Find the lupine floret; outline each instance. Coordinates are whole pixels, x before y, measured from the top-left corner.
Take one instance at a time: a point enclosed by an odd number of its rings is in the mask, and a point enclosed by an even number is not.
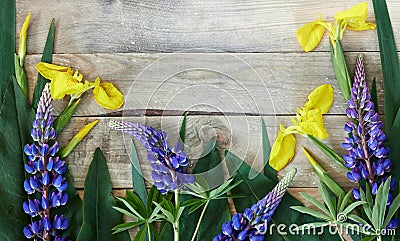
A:
[[[56,154],[59,150],[59,143],[55,141],[56,133],[53,126],[54,118],[52,115],[52,99],[50,94],[49,85],[47,84],[44,89],[38,105],[36,117],[32,125],[31,136],[35,143],[31,144],[27,144],[24,148],[24,152],[29,159],[25,165],[25,170],[28,174],[27,179],[23,183],[25,191],[32,197],[23,203],[22,207],[25,213],[32,217],[32,222],[23,228],[23,232],[26,238],[30,239],[48,241],[67,240],[67,238],[60,236],[61,231],[68,228],[68,220],[62,215],[52,215],[51,210],[55,208],[66,204],[68,200],[68,195],[64,192],[68,186],[66,179],[62,176],[66,170],[65,162],[59,159]]]
[[[158,132],[152,127],[135,122],[115,121],[111,121],[109,125],[111,128],[133,136],[143,144],[147,151],[148,155],[148,159],[152,168],[152,177],[154,181],[154,185],[163,195],[169,191],[174,191],[182,188],[187,184],[194,183],[194,176],[184,172],[183,168],[189,164],[188,159],[185,152],[182,149],[182,144],[178,142],[174,148],[170,148],[167,142],[167,133],[163,131]]]
[[[390,149],[384,146],[386,138],[383,128],[383,124],[380,120],[379,114],[375,111],[375,107],[372,101],[370,92],[366,82],[364,65],[362,55],[357,60],[353,85],[351,92],[351,97],[348,102],[348,107],[346,111],[347,116],[353,120],[344,124],[344,129],[348,136],[344,140],[342,147],[348,152],[343,156],[346,166],[352,170],[346,174],[348,179],[353,182],[358,182],[363,179],[366,180],[371,189],[371,193],[375,196],[378,189],[387,179],[391,170],[392,164],[388,156]],[[361,196],[358,188],[354,188],[352,192],[355,199],[359,200]],[[397,218],[394,218],[387,227],[394,227],[398,222]],[[392,178],[390,189],[393,190],[396,181]],[[388,206],[392,201],[392,197],[389,193],[388,200]]]
[[[270,221],[275,210],[281,201],[296,173],[296,169],[293,169],[276,185],[272,191],[268,193],[265,197],[249,208],[247,208],[241,213],[237,213],[233,215],[231,221],[227,222],[222,225],[222,232],[215,237],[212,241],[234,241],[238,240],[249,241],[264,241],[264,235],[267,231],[268,223]]]

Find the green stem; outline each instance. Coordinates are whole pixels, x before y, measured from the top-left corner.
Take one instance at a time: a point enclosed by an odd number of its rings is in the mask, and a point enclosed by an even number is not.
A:
[[[197,235],[200,225],[206,210],[208,205],[210,201],[211,200],[208,200],[205,205],[199,218],[196,228],[192,237],[191,241],[194,241]]]
[[[174,233],[174,241],[179,241],[179,217],[174,219],[176,220],[175,221],[173,225]],[[174,192],[175,204],[175,210],[178,211],[179,209],[180,204],[179,203],[179,191],[177,188]]]
[[[336,227],[338,234],[342,241],[345,241],[344,237],[342,235],[339,228],[338,227],[337,225]]]
[[[149,241],[153,240],[151,238],[151,234],[150,225],[149,224],[145,225],[147,226],[148,240]]]

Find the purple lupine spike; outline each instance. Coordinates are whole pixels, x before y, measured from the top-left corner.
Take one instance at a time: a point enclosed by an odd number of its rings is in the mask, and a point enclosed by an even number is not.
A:
[[[62,175],[66,169],[65,163],[55,156],[59,149],[58,141],[55,141],[56,133],[53,126],[54,118],[52,115],[52,100],[49,88],[49,84],[46,84],[39,102],[36,115],[36,119],[33,121],[31,133],[33,139],[35,143],[25,145],[24,152],[28,157],[28,161],[25,166],[25,169],[28,174],[26,179],[23,184],[26,191],[29,195],[33,194],[32,198],[23,203],[23,210],[32,217],[32,222],[23,228],[23,232],[26,238],[30,239],[47,241],[62,240],[67,240],[66,237],[59,238],[62,230],[67,229],[68,220],[62,216],[61,225],[57,227],[51,220],[59,217],[52,214],[51,210],[61,205],[65,205],[68,199],[68,195],[64,192],[68,185],[65,179]],[[61,198],[54,201],[54,195]],[[56,170],[63,170],[62,172]]]
[[[296,173],[296,168],[287,173],[284,177],[274,188],[274,189],[263,198],[249,208],[247,208],[241,213],[237,213],[233,215],[231,221],[227,222],[222,225],[222,232],[215,237],[212,241],[228,241],[232,240],[259,241],[264,241],[264,235],[267,230],[267,224],[270,220],[275,210],[279,204]]]
[[[110,128],[133,136],[143,144],[148,153],[148,159],[152,168],[152,177],[154,181],[154,184],[159,191],[163,194],[167,193],[168,191],[172,191],[183,188],[187,184],[195,183],[194,176],[184,172],[183,168],[188,165],[188,160],[185,153],[182,149],[181,145],[177,144],[174,148],[170,148],[167,143],[167,135],[164,131],[158,132],[152,127],[135,122],[115,121],[111,121],[109,124]]]
[[[358,56],[356,65],[353,86],[351,92],[351,97],[348,103],[348,107],[346,110],[347,116],[353,120],[344,124],[344,129],[348,136],[344,140],[341,146],[349,152],[344,156],[345,166],[352,169],[347,174],[348,179],[353,182],[357,182],[363,179],[368,182],[372,193],[374,197],[380,184],[382,184],[389,174],[391,169],[391,162],[388,156],[390,149],[384,146],[386,136],[383,131],[383,123],[379,119],[379,114],[375,111],[374,104],[371,100],[371,95],[366,83],[365,70],[362,56]],[[353,197],[358,200],[361,196],[358,187],[353,190]],[[398,223],[398,219],[390,223],[391,227]],[[391,203],[391,194],[387,203]]]

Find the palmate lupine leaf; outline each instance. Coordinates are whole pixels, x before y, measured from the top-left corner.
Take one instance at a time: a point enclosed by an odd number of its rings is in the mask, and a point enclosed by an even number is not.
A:
[[[218,200],[211,200],[208,204],[205,211],[203,220],[200,225],[196,240],[211,240],[220,232],[220,228],[223,223],[229,220],[230,217],[228,201],[225,199],[220,199]],[[206,155],[199,159],[194,169],[193,173],[203,173],[212,170],[212,173],[223,173],[222,166],[218,166],[222,161],[219,153],[216,148],[215,137],[209,141],[205,150],[212,150]],[[181,224],[181,239],[190,241],[191,239],[202,211],[204,207],[204,202],[200,202],[198,208],[195,212],[191,213],[189,207],[184,211]],[[212,178],[212,174],[205,174],[206,179],[211,179],[213,183],[223,183],[223,176],[221,175],[215,178]],[[190,200],[190,195],[181,195],[184,197],[184,201]],[[197,206],[195,204],[192,208]]]
[[[122,222],[122,214],[112,208],[118,204],[111,195],[112,185],[105,157],[99,148],[97,148],[94,154],[93,160],[91,164],[85,181],[84,192],[83,215],[83,223],[76,241],[98,241],[102,240],[107,241],[130,241],[129,235],[126,231],[118,234],[112,235],[112,228]]]

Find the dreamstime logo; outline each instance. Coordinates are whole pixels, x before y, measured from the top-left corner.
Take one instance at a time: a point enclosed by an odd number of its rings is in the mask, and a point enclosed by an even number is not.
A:
[[[371,236],[392,236],[396,235],[396,229],[386,229],[374,230],[371,225],[362,225],[349,223],[345,223],[349,217],[344,213],[339,213],[337,216],[337,222],[334,223],[330,221],[325,223],[321,223],[317,225],[311,223],[302,225],[292,224],[288,225],[284,224],[278,224],[278,225],[274,223],[270,224],[266,224],[267,228],[265,232],[271,235],[277,233],[280,235],[285,236],[289,234],[292,235],[321,235],[327,232],[331,235],[336,235],[339,233],[342,235],[357,235],[362,233]]]
[[[135,78],[130,87],[129,91],[125,96],[125,103],[123,111],[123,120],[139,122],[166,131],[169,135],[168,143],[172,146],[179,140],[179,130],[185,113],[190,113],[187,120],[186,137],[184,149],[191,161],[199,159],[211,152],[213,145],[208,145],[210,140],[217,142],[220,148],[229,151],[250,164],[258,173],[263,169],[262,155],[261,116],[264,115],[267,125],[273,128],[269,135],[275,137],[275,112],[273,102],[265,83],[253,67],[238,55],[207,49],[195,49],[170,54],[161,54],[147,65]],[[221,176],[219,165],[212,170],[201,175],[207,179],[211,188],[215,187],[222,183],[223,179],[210,177]],[[124,135],[126,150],[130,150],[131,141],[132,137]],[[240,165],[236,164],[229,170],[232,174]],[[144,152],[138,150],[140,155],[146,156]],[[219,164],[226,167],[227,163],[223,162]],[[189,168],[193,168],[194,163],[190,163]],[[145,63],[152,56],[147,56]],[[201,54],[201,52],[208,52],[208,54]],[[269,70],[265,67],[264,72]],[[137,60],[138,64],[143,63]]]

